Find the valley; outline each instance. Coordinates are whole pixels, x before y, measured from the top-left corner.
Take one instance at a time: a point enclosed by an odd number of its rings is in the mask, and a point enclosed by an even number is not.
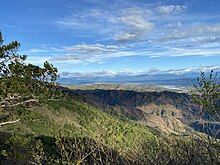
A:
[[[82,100],[90,105],[98,108],[109,114],[116,114],[125,117],[138,123],[144,125],[157,130],[163,133],[188,134],[194,130],[189,126],[198,119],[199,108],[194,105],[190,102],[190,96],[185,93],[179,93],[167,91],[157,92],[140,92],[129,90],[112,90],[114,89],[106,90],[99,89],[93,90],[67,90],[68,93],[76,96],[82,98]]]
[[[220,21],[220,0],[168,0],[162,1],[130,0],[8,0],[0,0],[0,165],[220,165]]]

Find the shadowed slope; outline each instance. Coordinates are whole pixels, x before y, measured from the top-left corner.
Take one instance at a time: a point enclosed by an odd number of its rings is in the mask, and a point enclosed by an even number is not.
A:
[[[112,90],[66,90],[74,95],[79,95],[86,102],[93,106],[101,108],[104,111],[111,114],[118,114],[147,125],[151,127],[159,130],[166,133],[186,133],[192,130],[189,126],[191,122],[197,119],[198,108],[192,104],[191,104],[189,95],[185,93],[178,93],[166,91],[160,92],[138,92],[134,91]]]

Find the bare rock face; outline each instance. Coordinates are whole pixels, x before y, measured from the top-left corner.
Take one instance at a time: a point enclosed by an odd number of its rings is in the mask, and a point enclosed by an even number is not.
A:
[[[81,96],[80,98],[83,98],[83,101],[91,105],[99,108],[108,113],[117,114],[153,128],[163,133],[187,134],[194,129],[190,127],[192,122],[197,120],[198,109],[195,105],[191,104],[189,95],[185,93],[178,93],[165,91],[161,92],[138,92],[134,91],[112,90],[72,90],[68,92],[72,93],[70,94]]]
[[[192,130],[191,128],[187,126],[187,124],[183,122],[184,118],[183,112],[179,109],[176,108],[172,105],[158,105],[160,106],[150,103],[152,104],[149,104],[138,108],[143,112],[143,113],[145,117],[143,121],[143,123],[146,123],[149,127],[154,128],[162,132],[167,133],[173,133],[178,134],[190,132]]]
[[[89,104],[98,108],[110,114],[116,114],[134,121],[148,126],[152,128],[157,130],[162,133],[187,134],[194,130],[206,133],[216,137],[216,132],[220,132],[220,123],[213,122],[207,118],[203,118],[206,120],[206,125],[205,131],[201,123],[199,123],[199,113],[200,109],[196,105],[192,104],[191,99],[189,94],[183,93],[179,93],[167,91],[157,92],[142,92],[123,90],[104,90],[100,89],[94,90],[71,90],[67,88],[63,88],[63,92],[64,91],[73,96],[74,99],[78,99]],[[217,135],[220,139],[220,134]]]

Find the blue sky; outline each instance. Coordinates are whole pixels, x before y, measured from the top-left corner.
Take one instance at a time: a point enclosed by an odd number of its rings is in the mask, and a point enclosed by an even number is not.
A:
[[[20,52],[28,55],[28,61],[40,65],[46,60],[52,62],[61,72],[80,73],[106,73],[113,74],[126,72],[127,73],[142,73],[150,70],[167,71],[173,70],[182,71],[188,71],[197,70],[201,68],[205,69],[220,68],[220,0],[162,0],[160,1],[150,0],[66,0],[0,0],[0,29],[4,34],[6,42],[17,39],[22,45]]]

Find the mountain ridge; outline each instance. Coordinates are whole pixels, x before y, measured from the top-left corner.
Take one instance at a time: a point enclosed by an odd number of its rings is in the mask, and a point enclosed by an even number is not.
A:
[[[158,130],[165,133],[178,133],[184,134],[193,131],[191,127],[193,121],[197,121],[198,118],[199,108],[190,102],[190,95],[183,93],[179,93],[167,91],[157,92],[139,92],[135,91],[113,90],[103,90],[99,89],[95,90],[71,90],[67,88],[62,89],[68,93],[75,97],[80,98],[84,102],[90,105],[98,108],[102,110],[107,113],[120,115]]]

